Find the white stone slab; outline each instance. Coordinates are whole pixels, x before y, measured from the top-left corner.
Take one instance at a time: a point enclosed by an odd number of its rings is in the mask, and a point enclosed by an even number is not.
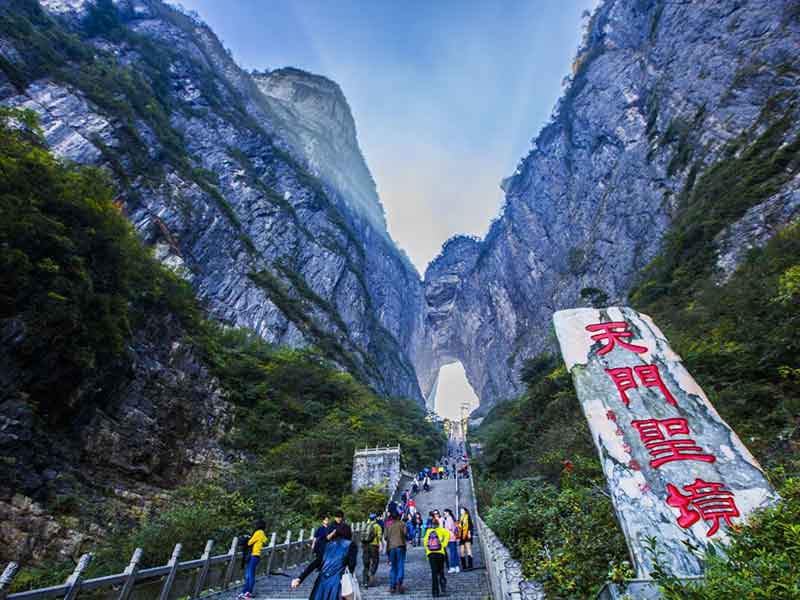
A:
[[[585,308],[557,311],[553,319],[563,358],[571,374],[605,472],[620,525],[625,536],[638,577],[649,578],[653,563],[645,548],[646,537],[655,536],[668,566],[678,576],[702,575],[702,563],[689,551],[684,541],[698,548],[726,539],[727,516],[734,525],[742,523],[753,510],[773,504],[778,498],[756,460],[729,426],[724,422],[650,317],[623,306],[602,309]],[[673,484],[673,504],[681,501],[676,492],[685,498],[686,528],[677,523],[682,514],[680,507],[668,505],[669,484]],[[588,331],[586,326],[611,322],[625,323],[617,329]],[[686,490],[698,480],[724,486],[715,490],[703,484]],[[663,392],[653,377],[654,366],[665,388]],[[629,403],[625,403],[614,378],[620,382]],[[630,332],[630,337],[614,336],[614,332]],[[689,434],[681,433],[683,423],[684,418]]]

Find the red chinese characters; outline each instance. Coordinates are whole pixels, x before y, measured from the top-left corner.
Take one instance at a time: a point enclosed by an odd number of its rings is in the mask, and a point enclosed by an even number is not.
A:
[[[668,494],[666,501],[669,506],[679,509],[678,526],[688,528],[702,519],[711,523],[707,533],[708,537],[713,536],[719,529],[722,518],[731,526],[731,518],[741,516],[736,506],[733,492],[726,489],[723,483],[709,482],[696,478],[694,483],[679,488],[670,482],[666,486]],[[649,418],[630,421],[652,458],[649,463],[653,470],[673,461],[699,461],[712,464],[717,460],[715,456],[703,450],[690,435],[688,421],[684,418],[675,417],[662,419]],[[629,391],[641,387],[659,389],[670,406],[678,407],[678,403],[663,381],[657,365],[645,364],[636,366],[611,367],[604,369],[615,385],[622,401],[628,408],[630,404]],[[648,348],[629,342],[632,335],[625,320],[591,324],[585,327],[593,341],[603,343],[597,351],[597,356],[605,356],[617,347],[639,354],[648,352]],[[625,435],[621,422],[614,410],[607,410],[606,418],[616,425],[615,434],[621,437]],[[627,466],[634,471],[641,471],[642,467],[636,459],[630,458]],[[651,486],[647,482],[638,484],[642,494],[651,492]],[[633,454],[633,448],[623,440],[622,447],[629,456]]]
[[[639,377],[639,381],[643,387],[655,387],[659,388],[669,404],[677,407],[677,401],[666,386],[661,378],[657,365],[641,365],[633,367],[622,367],[605,369],[616,386],[625,405],[628,406],[630,401],[627,395],[627,391],[638,387],[634,374]]]
[[[715,456],[706,453],[690,438],[668,439],[678,436],[689,436],[689,430],[687,420],[682,418],[634,420],[631,424],[638,432],[641,440],[653,458],[649,464],[655,469],[668,462],[693,460],[711,463],[716,461]]]
[[[733,492],[724,489],[724,484],[708,482],[696,478],[694,483],[682,487],[689,494],[683,495],[677,487],[669,482],[666,487],[668,492],[667,505],[680,509],[680,515],[677,520],[678,524],[683,528],[688,528],[701,519],[713,523],[706,534],[709,538],[718,531],[721,519],[725,520],[729,526],[732,526],[731,518],[741,516],[735,504]]]
[[[593,341],[602,341],[607,342],[596,352],[600,357],[610,352],[617,344],[621,347],[636,353],[643,353],[648,351],[648,348],[629,343],[622,338],[631,338],[634,334],[627,330],[628,324],[624,321],[613,321],[587,325],[585,329],[590,332],[600,332],[590,336]]]

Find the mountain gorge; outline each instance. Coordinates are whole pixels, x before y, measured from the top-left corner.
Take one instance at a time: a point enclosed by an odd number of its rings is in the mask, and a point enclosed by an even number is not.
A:
[[[208,27],[159,2],[121,3],[109,18],[90,3],[43,3],[61,17],[64,26],[33,21],[34,32],[28,32],[10,16],[6,21],[6,51],[15,79],[4,84],[5,104],[35,109],[55,155],[78,163],[111,166],[121,184],[119,200],[140,236],[189,281],[215,316],[232,325],[251,328],[270,342],[293,345],[314,343],[383,392],[419,399],[416,379],[398,337],[411,330],[400,307],[415,305],[416,274],[389,239],[375,187],[358,149],[352,116],[338,86],[323,78],[295,71],[251,77],[236,65]],[[20,3],[10,14],[36,11],[34,3]],[[83,39],[68,38],[73,28]]]
[[[626,303],[635,280],[663,247],[664,236],[690,205],[720,208],[692,215],[703,227],[692,235],[710,241],[702,253],[708,264],[684,285],[706,279],[714,270],[725,278],[753,247],[763,246],[769,237],[800,214],[800,181],[797,160],[800,58],[796,50],[800,36],[797,2],[675,2],[652,1],[605,1],[591,17],[563,97],[513,175],[504,180],[505,205],[483,241],[455,237],[425,272],[425,312],[432,357],[416,365],[421,382],[433,381],[441,363],[459,359],[481,401],[481,410],[521,392],[519,373],[524,361],[556,346],[549,332],[552,312],[602,298],[600,305]],[[756,161],[769,166],[735,188],[735,177],[746,177]],[[690,252],[678,260],[699,260]]]
[[[712,295],[735,277],[754,249],[764,248],[800,216],[800,11],[795,1],[669,2],[662,0],[605,0],[592,15],[559,104],[512,175],[503,181],[505,204],[484,239],[454,236],[421,277],[388,234],[384,211],[357,139],[356,125],[342,89],[326,77],[291,68],[246,73],[206,24],[160,0],[9,0],[0,3],[0,105],[11,124],[4,132],[1,241],[4,280],[0,289],[0,450],[0,535],[24,557],[72,556],[104,536],[108,505],[115,518],[137,523],[179,484],[250,469],[235,481],[254,499],[266,496],[257,484],[278,490],[257,509],[286,505],[285,522],[314,513],[337,498],[355,443],[397,440],[414,458],[436,453],[436,431],[419,422],[435,397],[440,366],[460,360],[485,412],[531,389],[532,359],[556,347],[550,324],[554,310],[584,304],[657,307],[656,319],[694,306],[686,291],[705,285]],[[570,407],[528,417],[560,424],[578,413],[562,377],[542,386]],[[311,454],[344,459],[331,477],[302,472]],[[56,536],[65,542],[55,549],[40,541]],[[228,517],[232,527],[255,508]],[[548,438],[567,444],[556,426]],[[580,430],[567,442],[581,447]],[[226,495],[218,504],[239,506]],[[47,202],[63,194],[67,204]]]
[[[353,118],[340,88],[328,79],[293,69],[251,75],[239,69],[208,26],[162,2],[73,2],[17,0],[0,5],[0,101],[5,108],[31,112],[2,114],[4,119],[34,119],[31,143],[9,136],[4,201],[2,414],[3,482],[0,489],[5,558],[71,556],[97,537],[104,519],[136,520],[163,500],[164,491],[191,479],[217,477],[241,461],[285,443],[295,458],[305,454],[296,444],[334,445],[330,452],[344,453],[343,478],[355,442],[401,441],[405,424],[389,432],[380,425],[407,410],[383,408],[371,419],[369,395],[340,381],[326,363],[348,372],[381,395],[423,402],[408,351],[416,342],[421,283],[417,273],[389,237],[375,186],[358,147]],[[330,431],[297,433],[296,427],[324,407],[358,413],[367,422],[340,435],[338,446]],[[317,348],[318,355],[276,353],[204,323],[204,316],[257,334],[270,348]],[[113,190],[113,204],[169,274],[153,267],[105,204],[108,184]],[[92,191],[93,204],[63,206],[49,201],[74,181]],[[33,149],[39,140],[68,168],[66,172]],[[403,442],[406,448],[425,447],[424,437]],[[201,302],[199,314],[186,294],[190,288]],[[95,167],[112,177],[110,183],[86,170]],[[324,492],[320,483],[299,480],[317,494]],[[30,171],[29,180],[10,177],[21,169]],[[330,483],[333,498],[347,489]],[[321,429],[339,426],[332,416]],[[273,425],[264,432],[261,417]]]

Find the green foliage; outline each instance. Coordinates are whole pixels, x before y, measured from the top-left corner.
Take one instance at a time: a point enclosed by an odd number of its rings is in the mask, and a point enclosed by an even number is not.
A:
[[[543,582],[549,596],[564,598],[587,598],[596,593],[603,583],[611,561],[620,566],[627,557],[624,540],[618,528],[609,498],[605,492],[605,482],[570,377],[557,357],[544,354],[524,362],[521,377],[528,389],[520,398],[497,406],[487,416],[478,430],[469,434],[482,444],[482,452],[475,465],[479,503],[487,523],[521,561],[525,575]]]
[[[253,333],[207,324],[204,332],[195,338],[213,372],[219,379],[237,408],[235,425],[227,440],[229,447],[246,457],[227,478],[226,486],[254,500],[254,513],[267,516],[275,529],[309,527],[316,516],[334,511],[345,500],[351,512],[371,499],[345,496],[350,487],[353,453],[357,447],[401,444],[406,466],[413,469],[423,464],[428,464],[440,455],[444,440],[442,431],[425,420],[423,410],[408,400],[383,398],[348,373],[338,370],[320,351],[312,349],[290,349],[271,346]],[[363,518],[365,514],[348,513],[354,518]]]
[[[606,307],[608,300],[608,294],[601,289],[592,287],[581,288],[580,294],[581,298],[588,302],[593,307],[597,308]]]
[[[654,576],[663,592],[665,600],[727,600],[733,598],[748,600],[790,600],[800,597],[800,479],[787,479],[781,490],[782,502],[778,505],[750,518],[747,524],[731,532],[729,543],[719,548],[712,546],[705,555],[705,579],[699,583],[682,583],[666,570],[661,561],[661,554],[656,540],[650,540],[650,551],[659,564]]]
[[[97,551],[92,573],[119,571],[135,547],[144,547],[146,565],[163,564],[175,543],[183,543],[185,556],[198,556],[209,537],[225,544],[257,517],[264,516],[272,529],[309,527],[316,516],[344,505],[351,517],[362,519],[386,498],[373,490],[349,495],[354,448],[366,445],[401,444],[408,468],[431,463],[442,451],[444,436],[411,400],[382,398],[352,375],[339,369],[318,350],[293,350],[271,346],[252,332],[232,329],[203,319],[190,287],[151,257],[115,204],[110,183],[101,171],[62,164],[40,146],[35,120],[27,112],[0,111],[0,261],[0,317],[5,325],[19,323],[21,344],[3,351],[13,353],[25,380],[20,390],[40,416],[66,426],[72,414],[113,401],[113,395],[98,389],[96,398],[85,396],[74,402],[75,390],[98,378],[112,377],[127,370],[126,348],[134,331],[155,318],[176,316],[190,335],[186,338],[216,377],[235,410],[234,425],[225,443],[242,459],[233,468],[214,479],[181,488],[156,503],[139,524],[113,519],[114,509],[109,507],[111,527]],[[39,586],[63,580],[64,565],[26,570],[15,586]],[[78,523],[85,516],[80,493],[55,495],[49,508]],[[329,312],[334,310],[307,288],[304,297]],[[43,436],[52,429],[43,424]]]
[[[133,328],[152,312],[174,311],[188,320],[197,317],[193,295],[187,285],[153,261],[114,202],[108,177],[96,169],[65,167],[40,146],[34,128],[16,129],[7,120],[30,120],[29,115],[7,112],[0,116],[0,238],[4,241],[0,248],[0,319],[15,319],[25,332],[21,342],[9,350],[25,373],[24,391],[38,407],[39,416],[61,421],[73,413],[70,398],[84,381],[125,358],[125,344]]]
[[[603,477],[595,461],[591,461],[580,475],[577,470],[563,472],[560,483],[556,485],[532,478],[507,482],[499,487],[486,514],[486,522],[503,540],[514,548],[521,558],[525,576],[543,583],[548,597],[569,598],[589,598],[595,595],[603,583],[611,561],[621,565],[627,555],[624,539],[619,531],[610,501],[601,488]]]
[[[572,459],[576,456],[593,456],[594,450],[570,377],[563,366],[558,367],[558,358],[544,355],[524,364],[522,376],[529,389],[521,398],[498,405],[490,412],[473,436],[484,445],[478,465],[481,471],[500,479],[510,479],[531,474],[543,475],[553,481],[557,480],[562,466],[552,458],[554,452],[559,453],[563,459]]]
[[[794,224],[777,235],[764,248],[752,251],[726,284],[716,285],[709,281],[699,282],[692,287],[693,298],[683,306],[670,296],[640,307],[654,318],[666,332],[672,344],[682,355],[689,369],[698,380],[717,409],[766,466],[782,464],[798,465],[797,448],[799,433],[795,417],[800,410],[800,381],[793,375],[799,366],[800,343],[795,332],[800,331],[800,297],[798,293],[797,274],[800,269],[800,226]]]
[[[679,305],[686,303],[697,284],[711,279],[716,258],[714,238],[727,225],[738,219],[750,208],[777,192],[781,185],[800,172],[800,139],[786,141],[785,136],[794,118],[790,111],[767,125],[763,133],[736,157],[726,158],[705,170],[692,188],[683,192],[678,212],[669,233],[665,238],[663,251],[646,269],[632,296],[636,304],[668,303]]]
[[[363,488],[357,492],[346,496],[342,499],[342,508],[346,518],[352,521],[360,521],[364,520],[372,513],[379,514],[383,512],[389,500],[388,495],[382,490],[375,488]]]

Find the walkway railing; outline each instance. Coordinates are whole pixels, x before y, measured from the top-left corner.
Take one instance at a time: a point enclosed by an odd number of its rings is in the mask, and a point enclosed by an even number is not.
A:
[[[473,505],[471,511],[477,531],[476,538],[480,548],[492,592],[493,600],[545,600],[544,590],[540,583],[524,580],[521,563],[513,558],[510,552],[492,530],[488,527],[479,514],[473,480],[472,471],[469,467],[469,486]],[[456,483],[457,504],[459,508],[463,503],[460,485],[464,480],[457,478]]]
[[[168,600],[172,598],[193,599],[230,589],[240,581],[242,575],[240,565],[242,552],[238,550],[238,538],[234,538],[227,553],[212,556],[215,541],[209,539],[200,558],[181,561],[182,544],[177,544],[168,563],[162,566],[140,569],[143,553],[141,548],[136,549],[127,568],[121,573],[86,579],[84,575],[93,558],[92,554],[83,554],[74,571],[64,584],[10,594],[8,593],[19,566],[14,562],[8,564],[0,577],[0,600],[38,600],[56,598],[74,600],[80,594],[93,600],[118,600],[151,599]],[[313,531],[306,537],[302,528],[293,541],[292,531],[287,531],[283,542],[277,543],[277,533],[271,533],[269,545],[263,548],[257,575],[261,576],[281,573],[310,559]],[[352,523],[353,543],[360,543],[362,532],[367,528],[368,522]]]

